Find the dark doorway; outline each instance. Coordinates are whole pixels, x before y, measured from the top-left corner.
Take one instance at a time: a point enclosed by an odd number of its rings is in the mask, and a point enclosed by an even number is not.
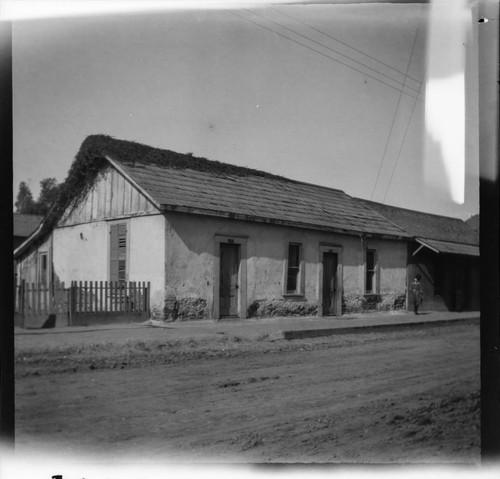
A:
[[[337,278],[338,254],[336,253],[325,252],[323,255],[323,295],[322,306],[323,316],[332,315],[338,315],[337,306]]]
[[[238,274],[240,258],[240,245],[236,244],[220,243],[220,316],[238,316]]]

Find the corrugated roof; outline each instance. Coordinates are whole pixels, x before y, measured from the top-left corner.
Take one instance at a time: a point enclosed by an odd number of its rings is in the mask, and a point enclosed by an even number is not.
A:
[[[417,238],[416,241],[440,253],[473,256],[479,257],[480,253],[478,245],[474,245],[444,241],[427,239]]]
[[[38,226],[42,220],[44,216],[34,215],[30,215],[15,213],[13,216],[13,236],[18,237],[23,237],[27,238]]]
[[[186,211],[236,217],[248,220],[282,223],[303,227],[361,234],[372,234],[395,237],[409,237],[406,233],[377,213],[366,208],[356,200],[342,191],[296,181],[258,171],[230,165],[214,162],[212,170],[210,160],[202,159],[202,168],[197,169],[190,155],[186,155],[189,167],[183,167],[183,154],[172,158],[172,152],[168,152],[168,161],[161,163],[161,150],[156,151],[152,162],[147,161],[152,152],[147,149],[147,156],[123,156],[115,149],[114,153],[106,155],[119,165],[126,174],[157,203],[167,209],[180,209]]]
[[[473,245],[479,245],[479,240],[477,232],[466,223],[460,219],[420,212],[364,200],[360,200],[368,207],[382,215],[389,221],[402,228],[411,235],[418,238]]]

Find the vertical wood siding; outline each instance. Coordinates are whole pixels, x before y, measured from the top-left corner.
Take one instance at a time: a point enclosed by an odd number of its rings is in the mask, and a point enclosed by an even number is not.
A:
[[[94,185],[84,198],[71,204],[68,208],[59,222],[59,226],[67,226],[84,222],[95,221],[127,215],[132,215],[149,214],[157,212],[157,209],[135,188],[120,174],[113,167],[108,167],[97,179]]]

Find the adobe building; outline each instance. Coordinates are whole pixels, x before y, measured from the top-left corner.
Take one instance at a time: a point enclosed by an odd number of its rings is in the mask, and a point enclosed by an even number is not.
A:
[[[33,235],[15,250],[18,274],[27,281],[37,281],[45,258],[48,265],[46,281],[146,281],[151,283],[151,316],[160,319],[202,319],[239,318],[296,315],[339,316],[343,313],[404,308],[408,271],[409,251],[418,240],[403,227],[361,201],[338,190],[292,180],[260,171],[217,162],[103,136],[90,136],[84,142],[71,168],[57,203]],[[419,250],[419,259],[429,252]]]

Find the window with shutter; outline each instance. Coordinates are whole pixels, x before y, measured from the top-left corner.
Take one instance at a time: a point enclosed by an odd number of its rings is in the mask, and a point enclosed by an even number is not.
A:
[[[110,280],[123,282],[126,281],[126,275],[127,267],[126,269],[127,251],[127,227],[126,223],[121,223],[117,224],[110,225]]]

